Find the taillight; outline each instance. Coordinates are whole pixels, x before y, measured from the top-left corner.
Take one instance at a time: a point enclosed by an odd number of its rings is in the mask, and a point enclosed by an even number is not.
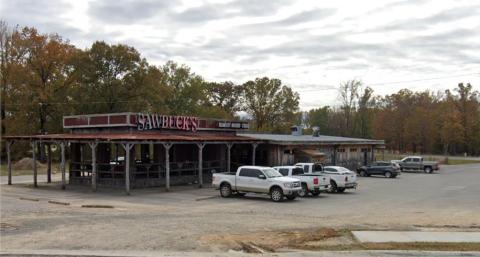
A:
[[[318,183],[318,177],[314,177],[313,182],[316,186]]]
[[[346,176],[345,179],[345,181],[348,181],[348,176]]]

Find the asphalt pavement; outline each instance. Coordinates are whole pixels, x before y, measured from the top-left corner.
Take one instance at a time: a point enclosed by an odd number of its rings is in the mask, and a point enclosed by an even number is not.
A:
[[[286,239],[277,244],[288,243],[288,232],[293,230],[300,235],[301,231],[322,228],[357,230],[430,231],[480,232],[480,164],[441,166],[440,170],[432,174],[418,173],[405,173],[394,179],[379,177],[359,177],[359,188],[339,194],[322,194],[318,197],[299,198],[281,203],[271,202],[268,196],[248,194],[244,197],[221,198],[216,190],[206,187],[199,189],[197,184],[173,188],[168,194],[164,188],[133,189],[128,197],[122,189],[111,189],[99,188],[97,192],[92,192],[90,187],[68,185],[65,191],[60,189],[59,184],[48,185],[40,183],[38,188],[31,187],[31,177],[26,176],[27,184],[19,184],[20,179],[15,178],[12,186],[1,186],[0,209],[2,219],[1,250],[20,250],[27,246],[34,250],[41,249],[63,250],[80,249],[135,251],[174,252],[185,251],[191,254],[200,252],[237,254],[229,250],[238,248],[237,240],[267,243],[281,235]],[[81,208],[85,204],[112,205],[112,209],[93,209]],[[67,206],[51,204],[51,200],[71,203]],[[381,256],[368,253],[363,256]],[[363,254],[356,251],[354,257]],[[344,244],[343,240],[333,243]],[[39,200],[32,201],[26,198]]]

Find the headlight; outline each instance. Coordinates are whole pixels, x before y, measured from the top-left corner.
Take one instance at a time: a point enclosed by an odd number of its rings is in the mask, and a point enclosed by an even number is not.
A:
[[[284,186],[287,188],[292,188],[293,187],[293,183],[284,183]]]

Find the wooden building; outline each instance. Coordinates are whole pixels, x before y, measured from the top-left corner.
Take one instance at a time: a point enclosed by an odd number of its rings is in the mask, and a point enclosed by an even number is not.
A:
[[[68,183],[89,185],[95,191],[98,186],[113,187],[124,187],[128,194],[131,188],[154,187],[165,187],[168,191],[171,185],[192,184],[202,185],[211,182],[212,173],[234,170],[241,165],[259,165],[270,166],[292,164],[296,162],[314,161],[351,167],[372,161],[374,157],[374,149],[384,146],[383,140],[373,140],[339,137],[303,135],[296,133],[289,135],[248,133],[249,126],[248,122],[198,118],[194,117],[135,113],[116,113],[67,116],[63,118],[63,126],[69,133],[58,134],[11,136],[4,137],[7,151],[8,177],[8,184],[12,184],[11,148],[15,141],[29,141],[32,146],[33,168],[33,185],[37,186],[36,152],[38,144],[46,145],[48,150],[54,143],[60,150],[62,181],[62,189],[67,185],[66,173],[68,172]],[[51,182],[51,168],[47,172],[47,180]],[[48,162],[50,168],[52,153],[49,149]],[[67,170],[66,156],[70,157]]]

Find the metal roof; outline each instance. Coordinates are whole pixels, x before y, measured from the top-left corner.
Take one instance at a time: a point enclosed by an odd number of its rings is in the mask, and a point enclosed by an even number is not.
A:
[[[267,134],[245,133],[236,133],[239,135],[248,137],[260,140],[264,140],[271,144],[287,145],[292,144],[316,144],[314,145],[322,144],[326,145],[339,144],[359,144],[378,145],[382,145],[385,143],[384,140],[375,140],[369,139],[355,138],[332,136],[320,135],[317,137],[310,135],[301,135],[275,134]]]
[[[154,141],[177,142],[185,141],[188,142],[204,142],[208,141],[215,142],[221,142],[225,141],[232,142],[244,142],[253,141],[257,142],[262,140],[255,139],[245,136],[236,135],[214,134],[190,134],[186,135],[180,134],[169,134],[147,133],[81,133],[77,134],[57,134],[35,135],[5,136],[4,139],[9,140],[29,140],[52,141],[64,141],[62,140],[71,141]]]

